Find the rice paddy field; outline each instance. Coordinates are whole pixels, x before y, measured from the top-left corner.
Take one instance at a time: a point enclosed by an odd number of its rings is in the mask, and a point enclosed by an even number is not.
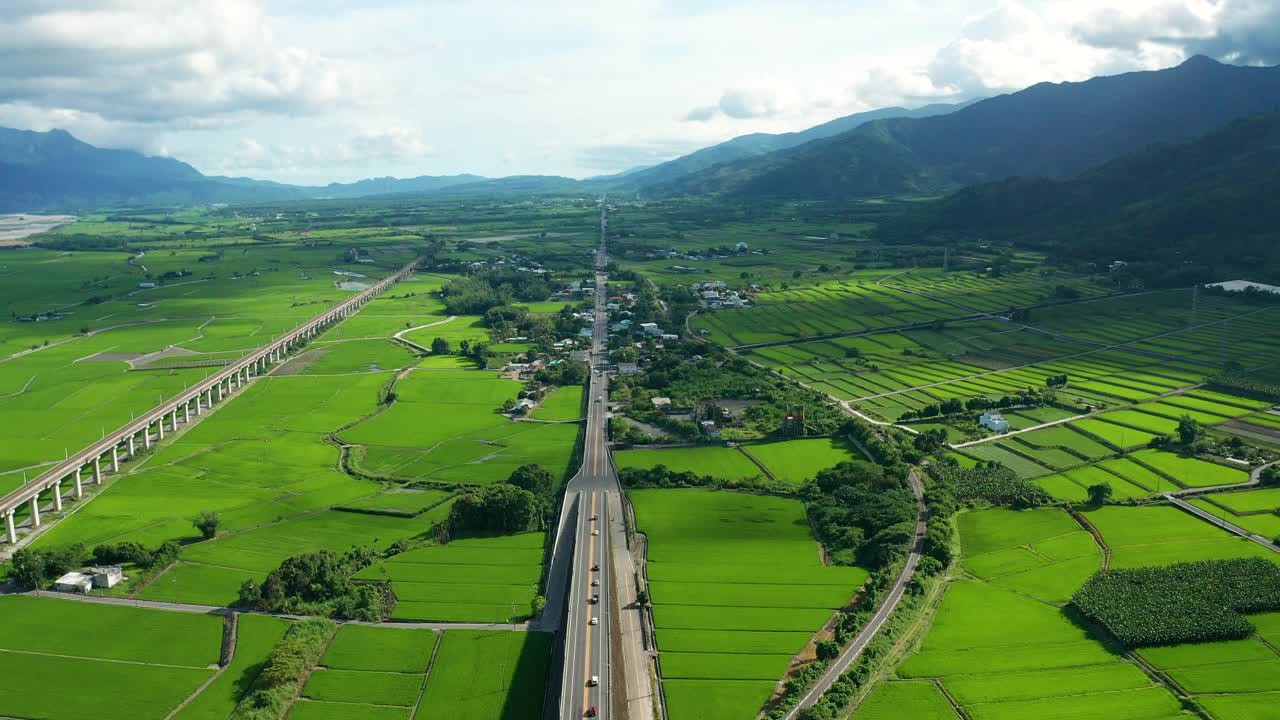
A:
[[[583,417],[583,398],[584,388],[580,386],[559,387],[548,397],[542,401],[536,409],[532,412],[531,417],[538,420],[555,421],[574,421]]]
[[[443,634],[434,664],[415,718],[429,720],[532,720],[543,717],[543,698],[551,656],[551,637],[548,633],[462,630],[447,630]]]
[[[446,545],[424,547],[396,555],[357,573],[356,578],[389,581],[396,600],[391,619],[405,621],[495,623],[522,622],[531,616],[531,603],[540,586],[545,535],[541,533],[526,533],[509,536],[455,539]]]
[[[13,620],[0,635],[0,670],[6,680],[0,683],[0,714],[11,717],[71,718],[78,717],[122,718],[163,717],[215,675],[210,666],[219,662],[223,625],[221,617],[17,596],[0,597],[0,607]],[[49,678],[73,677],[80,691],[63,695],[54,703],[36,688],[48,688]],[[127,628],[126,632],[103,633],[103,628]],[[115,697],[112,703],[102,704],[102,697]]]
[[[515,422],[498,413],[504,400],[514,399],[521,388],[520,382],[501,378],[491,371],[418,369],[395,384],[396,402],[384,410],[340,433],[341,441],[356,447],[353,456],[356,467],[367,474],[388,479],[425,482],[447,486],[491,483],[506,479],[518,466],[535,463],[549,470],[558,481],[565,480],[579,429],[574,423]]]
[[[1169,505],[1150,505],[1138,507],[1109,506],[1087,510],[1082,513],[1098,531],[1111,550],[1111,567],[1124,568],[1166,565],[1178,562],[1246,557],[1264,557],[1280,563],[1280,557],[1262,546],[1231,534],[1176,507]]]
[[[863,459],[860,453],[847,441],[841,438],[814,438],[750,444],[744,445],[743,449],[766,467],[780,480],[795,485],[811,480],[821,471],[844,462]]]
[[[256,248],[222,254],[212,263],[200,259],[212,256],[204,250],[180,249],[139,259],[122,253],[77,253],[34,250],[8,254],[0,276],[6,278],[0,301],[14,315],[57,311],[49,322],[5,323],[0,335],[0,411],[14,423],[0,449],[0,472],[36,466],[62,457],[67,448],[79,448],[100,437],[104,428],[116,428],[210,372],[222,361],[239,357],[352,293],[335,287],[332,253],[289,246]],[[413,258],[409,249],[385,256],[385,263],[361,268],[374,279]],[[138,285],[168,272],[190,272],[152,290]],[[9,357],[35,345],[36,351]]]
[[[647,469],[661,465],[675,472],[689,472],[729,480],[750,479],[762,477],[764,472],[738,449],[721,446],[703,446],[683,448],[618,450],[613,453],[614,461],[618,468],[640,468]]]
[[[823,566],[798,500],[725,491],[686,490],[639,490],[630,492],[639,528],[648,536],[648,578],[668,709],[672,717],[727,718],[752,717],[766,702],[792,660],[839,607],[847,606],[868,575],[861,568]]]
[[[915,650],[897,670],[892,681],[879,685],[854,713],[854,718],[894,718],[892,700],[921,707],[924,717],[959,717],[948,699],[968,717],[978,719],[1063,718],[1092,718],[1173,719],[1182,713],[1176,694],[1147,675],[1140,667],[1068,619],[1061,609],[1073,591],[1102,564],[1102,554],[1092,537],[1066,513],[1057,509],[1018,511],[991,509],[965,512],[958,517],[964,578],[949,583],[930,625]]]

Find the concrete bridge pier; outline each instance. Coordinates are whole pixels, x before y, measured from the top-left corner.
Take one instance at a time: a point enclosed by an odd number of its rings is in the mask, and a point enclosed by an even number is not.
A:
[[[158,436],[158,440],[163,440],[165,436],[165,428],[164,417],[163,415],[157,420]]]
[[[7,539],[10,544],[16,544],[17,540],[17,535],[15,521],[15,511],[11,510],[5,514],[5,520]]]
[[[171,412],[170,417],[170,427],[171,431],[176,432],[178,423],[178,411],[176,406]]]
[[[144,450],[149,450],[151,447],[151,438],[150,425],[144,429],[143,434],[143,446]]]
[[[101,456],[99,456],[94,458],[93,465],[93,480],[95,485],[101,485],[103,475],[101,465]]]
[[[81,470],[78,468],[74,476],[74,498],[78,500],[83,497],[83,480]]]
[[[52,486],[53,493],[54,507],[55,512],[61,513],[63,508],[62,487],[62,481],[60,480]]]
[[[30,512],[32,527],[36,528],[40,527],[41,523],[39,501],[39,495],[38,493],[30,499]]]
[[[117,446],[113,447],[111,451],[111,471],[114,473],[118,473],[120,464],[119,459],[119,447]]]

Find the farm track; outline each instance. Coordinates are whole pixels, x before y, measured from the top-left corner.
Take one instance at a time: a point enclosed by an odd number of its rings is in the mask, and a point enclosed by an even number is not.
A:
[[[415,343],[403,337],[407,333],[427,328],[439,326],[456,320],[458,316],[451,315],[442,320],[402,330],[393,334],[392,338],[412,348],[429,354],[432,352],[430,348]]]
[[[903,598],[907,586],[914,574],[917,565],[922,558],[921,545],[926,531],[927,515],[923,486],[916,471],[912,471],[909,482],[917,501],[917,522],[912,546],[903,567],[885,600],[852,641],[831,664],[827,670],[791,710],[783,716],[784,720],[795,720],[802,710],[809,707],[819,700],[862,654],[888,620]]]
[[[17,593],[4,593],[71,601],[154,609],[199,614],[224,615],[232,613],[269,616],[292,620],[300,620],[310,616],[247,610],[222,606],[144,600],[109,596],[99,596],[51,591],[28,591]],[[463,623],[390,621],[386,622],[340,621],[339,624],[410,629],[423,629],[446,630],[452,629],[479,630],[497,630],[517,632],[526,632],[539,629],[528,623]]]

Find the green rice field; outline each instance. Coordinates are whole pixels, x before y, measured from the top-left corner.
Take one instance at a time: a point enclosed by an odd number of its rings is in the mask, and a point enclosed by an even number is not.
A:
[[[734,718],[749,717],[760,709],[796,654],[837,609],[847,604],[868,575],[858,567],[823,567],[798,500],[719,491],[687,490],[639,490],[631,492],[638,525],[649,537],[648,576],[668,707],[673,717]]]

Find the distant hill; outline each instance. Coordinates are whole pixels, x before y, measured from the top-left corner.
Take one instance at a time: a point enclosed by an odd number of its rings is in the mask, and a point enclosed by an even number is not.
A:
[[[746,197],[825,198],[948,192],[972,184],[1018,176],[1068,177],[1153,142],[1188,140],[1243,116],[1280,109],[1280,68],[1228,66],[1198,55],[1175,68],[1096,78],[1078,83],[1043,83],[1012,94],[991,98],[942,116],[877,120],[838,135],[756,157],[715,165],[683,177],[648,187],[651,192],[681,194],[722,193]]]
[[[1092,259],[1120,259],[1135,265],[1155,263],[1162,273],[1184,274],[1181,268],[1192,268],[1205,277],[1182,279],[1186,282],[1209,280],[1230,269],[1249,268],[1251,275],[1280,279],[1280,168],[1280,112],[1241,119],[1191,142],[1154,144],[1070,179],[1017,178],[970,187],[881,228],[885,237],[936,237],[999,240],[1043,248],[1056,254]]]
[[[427,176],[405,179],[377,178],[346,184],[335,183],[322,187],[305,187],[244,178],[205,176],[190,165],[171,158],[147,156],[134,151],[99,148],[79,140],[63,130],[40,132],[0,128],[0,212],[66,209],[108,205],[147,204],[177,205],[220,202],[258,202],[316,198],[352,198],[393,194],[421,194],[441,190],[454,185],[482,183],[488,179],[477,175]]]
[[[949,113],[972,104],[977,100],[958,104],[933,104],[913,109],[892,107],[844,116],[802,131],[778,134],[756,133],[740,136],[727,141],[651,167],[629,170],[614,176],[593,179],[600,181],[621,181],[616,184],[623,189],[635,189],[670,182],[719,164],[755,157],[847,132],[869,122],[890,118],[923,118]]]

